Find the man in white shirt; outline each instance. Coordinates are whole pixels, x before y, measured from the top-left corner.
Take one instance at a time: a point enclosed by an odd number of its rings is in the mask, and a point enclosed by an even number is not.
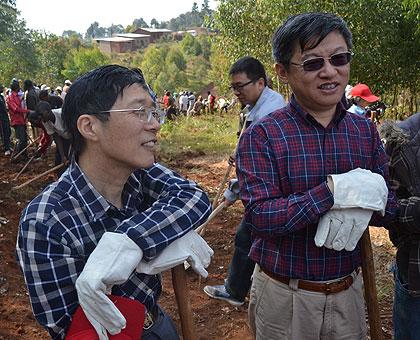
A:
[[[36,113],[39,119],[41,120],[44,127],[48,134],[48,135],[52,136],[55,143],[57,147],[55,158],[55,165],[57,165],[67,161],[70,144],[70,140],[71,136],[65,127],[62,119],[61,112],[61,108],[57,109],[51,109],[51,105],[45,101],[40,101],[36,108]]]

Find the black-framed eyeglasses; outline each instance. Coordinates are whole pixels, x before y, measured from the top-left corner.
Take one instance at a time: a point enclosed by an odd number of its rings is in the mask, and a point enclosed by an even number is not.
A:
[[[229,88],[233,91],[240,92],[242,88],[243,88],[248,85],[254,82],[255,82],[255,80],[251,80],[243,84],[237,85],[231,85]]]
[[[331,55],[329,58],[320,57],[312,58],[306,60],[302,63],[298,63],[290,62],[290,64],[303,67],[303,70],[308,72],[320,70],[325,64],[325,60],[329,61],[331,65],[338,67],[346,65],[350,62],[352,57],[354,53],[350,51],[342,52]]]
[[[164,111],[159,108],[155,107],[148,107],[142,106],[136,109],[117,109],[102,111],[97,112],[97,114],[101,113],[122,112],[127,112],[136,113],[139,119],[144,122],[149,124],[151,123],[153,118],[156,119],[161,125],[164,121]]]

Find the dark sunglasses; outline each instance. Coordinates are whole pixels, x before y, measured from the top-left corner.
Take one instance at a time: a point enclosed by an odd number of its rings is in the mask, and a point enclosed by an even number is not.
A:
[[[290,62],[290,64],[303,67],[303,70],[308,72],[321,70],[320,69],[324,66],[325,60],[329,60],[330,64],[337,67],[346,65],[350,62],[354,52],[347,51],[349,52],[345,52],[337,53],[332,55],[328,58],[320,57],[308,59],[301,63],[296,63]]]

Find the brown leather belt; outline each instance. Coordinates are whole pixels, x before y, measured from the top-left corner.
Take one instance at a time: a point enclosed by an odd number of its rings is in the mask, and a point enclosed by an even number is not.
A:
[[[304,290],[324,293],[326,295],[338,293],[342,291],[346,290],[351,286],[353,282],[353,278],[351,274],[338,281],[333,282],[329,283],[319,283],[311,281],[298,280],[298,288]],[[278,275],[279,274],[272,273],[262,268],[260,269],[271,278],[285,284],[289,286],[290,278]],[[359,268],[355,269],[357,275],[359,272]]]

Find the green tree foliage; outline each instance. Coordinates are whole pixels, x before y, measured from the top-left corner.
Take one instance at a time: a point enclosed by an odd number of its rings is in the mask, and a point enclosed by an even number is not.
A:
[[[386,98],[407,88],[412,98],[417,98],[419,87],[420,64],[418,59],[420,46],[418,35],[419,26],[418,15],[418,0],[304,0],[300,1],[284,0],[260,0],[256,1],[242,0],[221,0],[214,16],[213,26],[220,34],[214,39],[221,53],[225,55],[230,64],[244,55],[251,55],[261,60],[266,66],[268,73],[273,76],[274,72],[272,67],[273,61],[271,55],[271,38],[274,31],[288,16],[302,12],[315,11],[323,11],[337,13],[345,19],[353,34],[355,58],[352,64],[352,74],[351,83],[364,82],[370,85],[377,92],[382,94]],[[220,79],[219,75],[215,80]]]
[[[103,27],[100,27],[98,22],[95,21],[95,22],[90,25],[85,34],[85,39],[90,40],[95,38],[99,38],[106,37],[107,35],[107,29]]]
[[[38,62],[38,67],[35,73],[34,79],[39,83],[43,83],[51,85],[63,83],[64,78],[60,71],[63,70],[64,61],[71,48],[71,46],[66,39],[61,38],[54,35],[49,35],[45,33],[34,32],[33,37],[33,41]]]
[[[208,79],[210,67],[210,63],[207,56],[202,52],[197,53],[196,45],[200,45],[200,51],[204,50],[198,39],[188,35],[178,44],[174,43],[166,43],[149,45],[145,52],[142,60],[140,64],[134,64],[143,70],[145,77],[151,84],[156,93],[160,95],[166,90],[172,91],[180,91],[184,90],[197,91],[207,85],[209,81]],[[210,50],[210,42],[208,37],[200,38],[206,50]]]
[[[201,9],[199,12],[197,2],[193,2],[192,10],[186,13],[182,14],[175,18],[173,18],[168,22],[166,22],[167,26],[170,30],[175,31],[185,30],[192,27],[203,27],[204,23],[206,17],[212,17],[213,11],[209,7],[208,0],[204,0],[204,2],[201,7]]]
[[[0,40],[3,38],[7,38],[7,37],[11,32],[11,26],[15,23],[17,14],[15,0],[0,0]]]
[[[17,20],[10,25],[10,34],[0,40],[0,81],[7,85],[10,84],[11,79],[15,77],[19,79],[33,78],[35,72],[39,66],[35,48],[31,40],[31,31],[26,28],[24,21]]]
[[[187,64],[183,54],[178,46],[174,45],[169,51],[166,57],[166,63],[174,64],[177,68],[177,69],[181,71],[185,71],[186,69]]]
[[[97,67],[111,63],[110,62],[110,58],[106,55],[101,52],[98,48],[85,48],[83,47],[78,50],[72,50],[67,56],[64,62],[64,69],[61,74],[66,78],[70,79],[74,79],[83,74]]]
[[[65,38],[69,38],[75,36],[79,38],[80,40],[83,39],[83,38],[81,34],[73,30],[65,30],[64,32],[63,30],[62,37]]]

